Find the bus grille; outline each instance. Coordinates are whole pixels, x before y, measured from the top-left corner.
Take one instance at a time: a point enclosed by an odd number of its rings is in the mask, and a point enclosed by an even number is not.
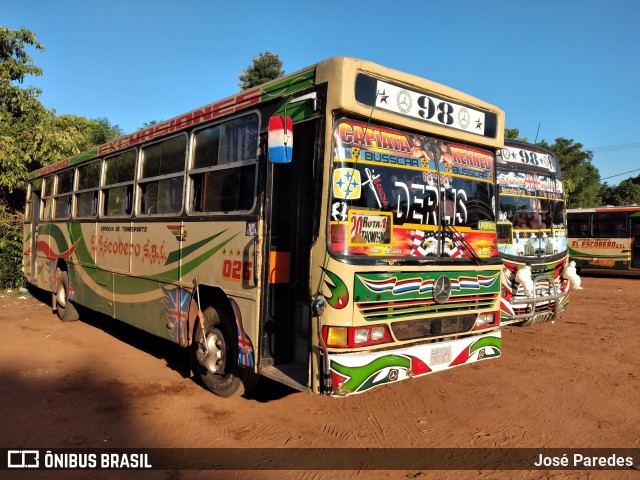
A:
[[[441,314],[458,313],[466,311],[476,311],[480,309],[485,309],[493,307],[497,298],[498,293],[489,293],[469,296],[451,297],[444,305],[436,304],[433,299],[423,299],[405,300],[382,302],[358,302],[356,305],[366,321],[378,321],[395,320],[403,318]],[[473,316],[475,321],[475,313]]]
[[[465,314],[448,317],[403,321],[391,323],[391,328],[395,337],[399,340],[408,340],[461,333],[469,331],[474,325],[477,315],[475,314]]]

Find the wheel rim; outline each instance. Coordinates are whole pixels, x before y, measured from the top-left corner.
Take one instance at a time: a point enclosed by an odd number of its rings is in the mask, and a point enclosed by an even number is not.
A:
[[[58,304],[62,307],[66,307],[66,298],[67,300],[66,291],[64,285],[61,284],[58,290],[57,296],[57,300]]]
[[[226,343],[223,335],[219,330],[215,329],[206,334],[206,339],[200,339],[198,346],[197,357],[200,364],[210,373],[220,375],[224,374],[226,362]]]

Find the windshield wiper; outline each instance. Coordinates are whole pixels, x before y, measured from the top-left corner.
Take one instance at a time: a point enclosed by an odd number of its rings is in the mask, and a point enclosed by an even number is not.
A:
[[[463,248],[473,259],[476,265],[480,266],[482,263],[482,261],[475,250],[462,234],[451,224],[443,221],[442,223],[446,232],[448,230],[453,233],[452,239],[455,243]]]

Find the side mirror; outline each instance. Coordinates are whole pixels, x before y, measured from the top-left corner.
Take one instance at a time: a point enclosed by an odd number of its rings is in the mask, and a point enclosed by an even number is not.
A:
[[[269,119],[268,134],[268,157],[270,162],[275,163],[290,163],[292,159],[293,140],[292,121],[291,117],[274,116]]]

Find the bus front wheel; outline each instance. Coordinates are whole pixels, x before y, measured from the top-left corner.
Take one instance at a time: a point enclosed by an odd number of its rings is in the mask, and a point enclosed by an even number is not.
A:
[[[69,301],[69,281],[67,271],[61,271],[58,277],[56,293],[55,297],[57,314],[60,319],[65,322],[71,322],[79,319],[79,315],[74,305]]]
[[[203,313],[203,320],[205,332],[203,337],[200,321],[196,319],[192,347],[194,358],[194,374],[199,377],[207,388],[214,393],[222,397],[231,397],[241,395],[255,385],[258,377],[255,373],[238,366],[238,345],[235,325],[231,320],[221,316],[222,308],[212,306],[207,308]]]

